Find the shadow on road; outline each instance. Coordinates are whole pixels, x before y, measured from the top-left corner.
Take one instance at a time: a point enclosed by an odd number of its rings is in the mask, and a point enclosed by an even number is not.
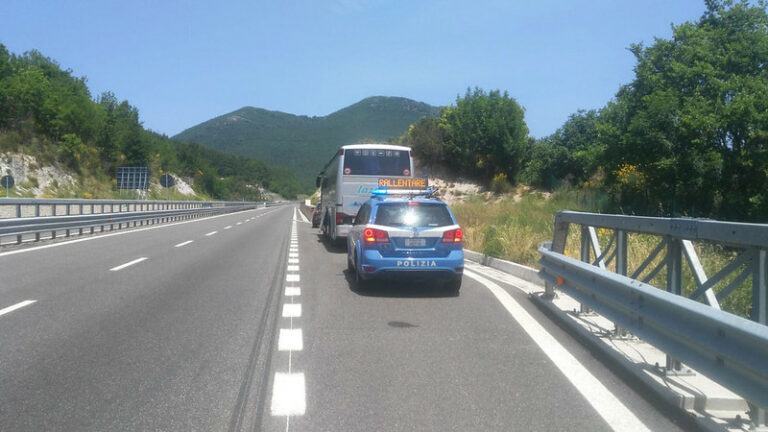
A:
[[[317,242],[323,246],[328,253],[342,254],[342,253],[346,254],[347,250],[345,241],[340,241],[334,242],[328,239],[321,234],[317,232]]]
[[[369,297],[400,298],[437,298],[458,297],[460,294],[449,291],[441,281],[435,281],[427,279],[410,280],[402,279],[395,279],[373,280],[365,281],[363,286],[359,287],[356,282],[354,272],[347,269],[343,272],[350,290],[360,296]]]

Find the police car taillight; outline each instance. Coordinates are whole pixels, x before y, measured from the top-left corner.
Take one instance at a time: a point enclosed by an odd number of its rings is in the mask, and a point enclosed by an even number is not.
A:
[[[389,237],[387,232],[385,231],[372,228],[366,228],[363,232],[363,238],[366,243],[389,243]]]
[[[461,243],[463,239],[463,231],[460,227],[459,229],[452,230],[444,232],[442,239],[442,243]]]

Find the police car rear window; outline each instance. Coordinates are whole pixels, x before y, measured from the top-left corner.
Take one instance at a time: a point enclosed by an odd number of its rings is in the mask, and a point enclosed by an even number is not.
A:
[[[447,207],[443,204],[417,203],[410,204],[406,202],[400,203],[392,203],[382,204],[378,206],[374,223],[378,225],[390,226],[427,227],[437,227],[454,225]]]

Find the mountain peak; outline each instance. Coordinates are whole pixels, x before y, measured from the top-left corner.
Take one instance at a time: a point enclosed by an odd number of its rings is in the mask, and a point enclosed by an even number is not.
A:
[[[312,187],[315,175],[340,146],[357,142],[364,139],[385,142],[392,138],[396,138],[407,132],[409,126],[423,117],[433,117],[439,115],[440,108],[402,97],[372,96],[323,117],[308,117],[247,106],[207,121],[185,130],[172,138],[184,142],[195,142],[214,149],[238,155],[257,157],[271,165],[286,166],[294,170],[302,183],[308,189]]]

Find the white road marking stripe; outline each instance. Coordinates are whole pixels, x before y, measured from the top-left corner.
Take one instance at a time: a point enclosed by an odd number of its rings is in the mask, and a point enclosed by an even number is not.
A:
[[[178,244],[173,247],[179,248],[187,245],[193,243],[193,240],[189,240]]]
[[[207,236],[211,236],[217,234],[218,231],[214,231],[210,232],[204,235]]]
[[[531,316],[513,297],[497,284],[477,274],[465,269],[464,274],[486,286],[510,314],[574,386],[586,399],[603,419],[616,431],[639,431],[648,429],[627,407],[598,380],[568,351]]]
[[[4,252],[0,252],[0,257],[4,256],[20,254],[46,249],[60,247],[83,242],[96,240],[116,236],[127,235],[145,231],[165,228],[183,224],[196,223],[207,220],[231,216],[231,214],[224,214],[197,219],[159,225],[142,228],[133,229],[105,234],[101,234],[62,242],[39,246],[32,247]],[[277,210],[274,210],[264,214],[272,213]],[[42,239],[50,239],[50,237],[43,237]]]
[[[276,373],[274,378],[273,391],[271,406],[271,414],[274,416],[281,416],[304,415],[306,408],[306,402],[305,381],[303,373]]]
[[[301,329],[280,329],[279,336],[278,347],[279,351],[299,351],[303,350],[303,337]]]
[[[299,259],[297,258],[289,258],[288,261],[289,264],[299,264]]]
[[[236,225],[242,225],[242,222],[237,222]]]
[[[290,254],[289,252],[289,257],[292,258],[298,258],[298,253],[292,252]]]
[[[286,276],[286,281],[289,282],[300,282],[300,276],[297,274],[289,274],[287,275]]]
[[[299,287],[286,287],[285,290],[285,296],[289,296],[291,297],[296,296],[300,296],[301,295],[301,291]]]
[[[297,265],[288,265],[287,267],[287,271],[291,272],[295,271],[296,272],[300,271],[299,268],[301,268]]]
[[[11,306],[5,308],[0,310],[0,316],[4,315],[11,312],[29,305],[34,303],[38,300],[26,300]]]
[[[283,304],[282,317],[289,318],[296,318],[301,317],[302,313],[302,307],[300,303],[292,303],[288,304]]]
[[[143,257],[136,259],[127,263],[111,268],[110,271],[118,271],[135,264],[139,263],[148,259],[147,257]]]
[[[223,230],[227,230],[232,228],[232,226],[230,225],[223,228],[225,229]]]

